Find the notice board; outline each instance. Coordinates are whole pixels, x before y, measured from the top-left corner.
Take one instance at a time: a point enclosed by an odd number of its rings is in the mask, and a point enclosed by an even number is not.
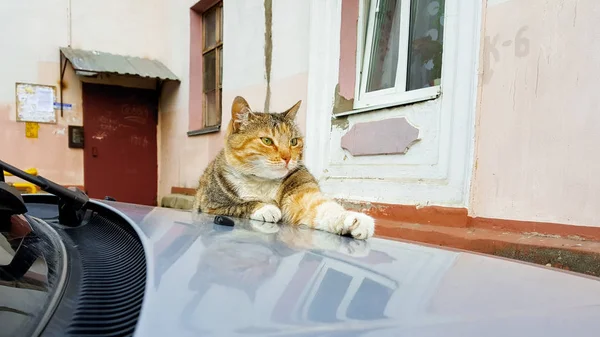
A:
[[[16,117],[17,121],[22,122],[47,123],[57,123],[56,113],[54,109],[54,103],[56,95],[56,86],[22,83],[16,83]]]

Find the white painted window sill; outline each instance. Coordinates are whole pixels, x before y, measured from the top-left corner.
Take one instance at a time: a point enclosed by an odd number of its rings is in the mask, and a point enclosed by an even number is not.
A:
[[[396,107],[437,99],[441,94],[440,86],[426,88],[417,90],[413,92],[406,92],[397,99],[392,102],[376,104],[367,103],[359,106],[353,110],[336,113],[335,112],[334,117],[341,117],[350,115]]]
[[[203,135],[213,133],[219,132],[221,127],[220,123],[219,125],[211,126],[200,129],[189,131],[187,132],[187,136],[190,137]]]

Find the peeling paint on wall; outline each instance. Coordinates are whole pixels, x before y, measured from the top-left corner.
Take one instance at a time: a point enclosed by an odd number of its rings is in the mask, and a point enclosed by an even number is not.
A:
[[[350,111],[353,109],[354,98],[348,99],[346,98],[340,94],[339,90],[340,86],[339,83],[335,86],[334,99],[333,114],[335,114]]]
[[[62,127],[63,128],[58,128],[54,129],[52,133],[56,135],[65,135],[66,128]]]
[[[349,126],[349,121],[347,117],[341,117],[339,118],[333,118],[331,124],[331,129],[332,131],[334,127],[343,130],[347,130]]]

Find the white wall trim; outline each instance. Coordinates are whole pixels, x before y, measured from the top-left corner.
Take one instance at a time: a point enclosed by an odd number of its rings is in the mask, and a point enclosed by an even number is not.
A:
[[[477,54],[474,54],[473,67],[471,86],[471,107],[472,111],[469,115],[470,122],[468,130],[469,142],[469,147],[467,155],[467,162],[465,166],[464,178],[463,196],[464,206],[469,209],[471,202],[471,193],[474,170],[476,151],[476,130],[478,106],[480,95],[479,87],[480,89],[481,70],[480,66],[483,61],[483,51],[481,47],[482,39],[484,35],[483,14],[485,0],[475,1],[477,4],[471,7],[473,19],[471,29],[477,34],[473,34],[471,43]]]
[[[310,0],[310,22],[307,103],[305,149],[304,161],[307,167],[316,178],[320,180],[323,175],[324,168],[329,154],[329,131],[331,127],[331,114],[334,102],[334,91],[338,81],[340,48],[341,10],[341,0]]]

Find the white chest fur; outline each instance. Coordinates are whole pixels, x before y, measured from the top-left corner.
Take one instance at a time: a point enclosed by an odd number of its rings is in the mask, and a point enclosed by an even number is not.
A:
[[[226,178],[234,187],[241,198],[247,200],[258,200],[267,202],[275,199],[280,186],[281,186],[281,180],[273,180],[252,176],[243,176],[236,174],[227,174]]]

